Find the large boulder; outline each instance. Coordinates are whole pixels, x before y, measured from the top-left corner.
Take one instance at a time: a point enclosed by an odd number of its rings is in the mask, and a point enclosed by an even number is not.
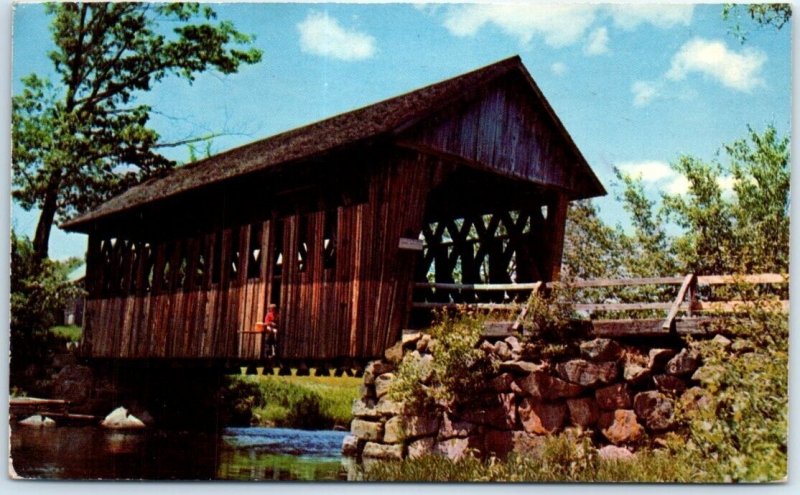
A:
[[[627,383],[619,383],[598,389],[595,393],[596,400],[599,407],[604,410],[630,409],[632,402],[629,389]]]
[[[634,409],[637,415],[651,431],[658,432],[673,429],[676,423],[673,401],[659,391],[646,391],[636,395],[634,399]]]
[[[394,373],[386,373],[381,375],[376,378],[374,384],[376,397],[379,399],[381,398],[389,392],[394,377]]]
[[[687,386],[684,380],[674,375],[663,374],[652,377],[658,391],[674,394],[679,394],[686,390]]]
[[[362,458],[384,460],[402,460],[403,456],[403,445],[401,444],[389,445],[372,442],[367,442],[362,452]]]
[[[344,437],[342,445],[342,455],[346,457],[356,457],[358,454],[358,447],[359,439],[354,435],[348,435]]]
[[[368,398],[358,400],[354,400],[351,411],[353,416],[357,418],[361,418],[374,419],[380,416],[376,408],[374,399]]]
[[[407,456],[412,459],[430,454],[434,452],[435,438],[433,437],[426,437],[415,440],[409,443]]]
[[[101,426],[108,429],[141,429],[146,427],[146,424],[140,419],[133,415],[131,415],[127,409],[123,407],[118,407],[103,419]]]
[[[351,434],[362,440],[373,441],[381,441],[383,437],[383,424],[379,422],[368,421],[360,419],[353,419],[351,423]]]
[[[649,351],[649,357],[647,367],[651,372],[656,373],[660,372],[669,359],[670,359],[678,352],[673,349],[667,348],[654,348]]]
[[[644,430],[637,420],[636,414],[631,410],[620,410],[604,413],[599,417],[599,424],[601,428],[601,433],[611,442],[616,445],[635,443],[643,437]]]
[[[386,373],[392,372],[395,368],[394,364],[380,360],[375,361],[370,361],[364,371],[363,381],[365,385],[370,385],[374,384],[375,378]]]
[[[521,391],[537,400],[546,400],[575,397],[581,394],[585,390],[581,386],[566,381],[542,371],[538,371],[529,374],[525,377],[516,379],[515,382]]]
[[[665,368],[665,372],[670,375],[681,376],[685,376],[690,375],[699,367],[700,361],[699,355],[696,352],[684,349],[667,362]]]
[[[571,424],[585,428],[589,427],[595,424],[599,415],[599,410],[596,401],[591,398],[586,397],[582,398],[566,399]]]
[[[608,362],[596,363],[591,362],[581,359],[575,359],[557,365],[557,369],[559,376],[567,381],[587,387],[612,383],[617,379],[618,373],[618,368],[617,363],[612,361]]]
[[[518,409],[519,417],[525,431],[529,433],[540,434],[550,434],[558,432],[563,427],[567,414],[567,406],[562,402],[543,402],[532,399],[526,398],[521,401]]]
[[[585,342],[580,345],[580,352],[582,357],[591,361],[600,362],[616,360],[620,355],[622,350],[618,343],[610,339],[604,338],[597,338],[590,341]]]
[[[474,437],[460,438],[456,437],[436,442],[433,448],[433,452],[453,460],[458,460],[466,456],[474,449],[479,449],[478,438]]]
[[[460,414],[459,419],[466,422],[488,426],[496,429],[507,430],[514,428],[516,421],[516,409],[513,392],[506,394],[499,394],[491,404],[485,405],[477,405],[468,409]]]
[[[399,443],[407,439],[410,439],[427,436],[434,436],[438,432],[439,426],[439,419],[435,417],[423,416],[414,416],[410,417],[396,416],[391,418],[386,422],[384,432],[383,441],[387,443]]]
[[[449,413],[445,412],[442,417],[441,424],[439,428],[438,437],[441,440],[458,437],[463,438],[467,437],[473,433],[476,428],[476,424],[466,421],[460,421],[456,419]]]

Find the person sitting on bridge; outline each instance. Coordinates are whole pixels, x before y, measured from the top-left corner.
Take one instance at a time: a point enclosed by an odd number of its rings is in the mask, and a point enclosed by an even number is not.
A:
[[[273,304],[270,304],[265,318],[265,340],[269,357],[274,357],[276,353],[277,338],[278,330],[278,312],[277,305]]]

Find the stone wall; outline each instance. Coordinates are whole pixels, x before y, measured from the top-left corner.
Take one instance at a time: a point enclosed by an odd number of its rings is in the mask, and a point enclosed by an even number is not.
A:
[[[361,399],[354,403],[351,433],[343,442],[343,455],[356,463],[367,463],[373,460],[394,460],[436,453],[456,460],[469,452],[482,456],[505,456],[512,451],[534,453],[546,436],[563,432],[588,435],[603,455],[626,456],[645,443],[657,442],[660,435],[680,428],[677,411],[701,407],[710,400],[701,386],[707,370],[701,366],[697,343],[689,345],[677,338],[656,343],[641,339],[637,342],[599,338],[575,343],[572,350],[557,356],[543,357],[542,350],[533,344],[520,342],[516,337],[480,342],[480,349],[499,363],[497,373],[486,377],[484,390],[474,397],[458,398],[463,407],[437,407],[430,411],[415,411],[390,399],[389,391],[397,365],[405,354],[420,362],[434,358],[429,352],[431,336],[418,334],[407,338],[386,353],[386,359],[371,362],[365,370]],[[727,347],[732,345],[727,338],[719,335],[706,342]]]

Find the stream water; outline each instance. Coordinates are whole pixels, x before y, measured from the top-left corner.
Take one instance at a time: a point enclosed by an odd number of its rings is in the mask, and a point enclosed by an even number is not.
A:
[[[97,427],[63,427],[37,428],[13,427],[11,434],[11,455],[16,473],[23,478],[57,479],[242,480],[346,480],[346,472],[341,463],[340,449],[346,432],[330,431],[311,431],[277,428],[226,428],[219,434],[150,430],[126,432],[104,430]]]

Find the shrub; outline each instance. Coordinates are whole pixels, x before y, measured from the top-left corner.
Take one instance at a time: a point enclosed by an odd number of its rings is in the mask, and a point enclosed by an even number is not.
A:
[[[452,314],[444,312],[438,316],[437,321],[430,330],[431,340],[429,350],[433,357],[429,365],[422,364],[414,353],[406,354],[399,366],[389,393],[393,400],[402,401],[412,408],[428,410],[435,407],[453,407],[457,398],[471,397],[484,388],[485,377],[496,371],[496,364],[484,352],[477,348],[483,329],[483,320],[471,313]]]

